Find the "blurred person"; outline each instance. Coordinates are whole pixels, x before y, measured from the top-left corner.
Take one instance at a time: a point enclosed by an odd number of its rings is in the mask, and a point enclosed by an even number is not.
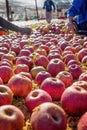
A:
[[[17,26],[18,25],[13,24],[10,22],[1,17],[0,18],[0,26],[2,27],[1,30],[11,30],[16,32],[20,32],[21,34],[25,34],[30,35],[32,33],[32,29],[30,28],[25,27],[25,28]]]
[[[86,32],[87,35],[87,0],[78,0],[80,1],[76,0],[73,0],[71,7],[67,10],[67,16],[68,20],[67,27],[67,31],[70,32],[70,30],[73,34],[76,30],[76,32],[81,31],[82,32]]]
[[[44,3],[43,9],[47,10],[46,11],[45,14],[46,12],[45,16],[46,14],[46,21],[49,23],[51,23],[52,17],[52,9],[54,13],[55,11],[55,5],[53,1],[51,0],[45,0]]]

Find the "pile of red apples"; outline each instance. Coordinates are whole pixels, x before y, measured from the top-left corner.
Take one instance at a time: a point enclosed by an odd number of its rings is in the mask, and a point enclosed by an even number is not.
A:
[[[87,130],[87,37],[85,36],[73,34],[65,34],[64,29],[63,31],[64,22],[62,22],[43,25],[39,25],[34,28],[32,33],[30,36],[24,35],[17,33],[11,33],[7,35],[2,35],[0,39],[0,130]],[[26,110],[21,109],[22,107]]]

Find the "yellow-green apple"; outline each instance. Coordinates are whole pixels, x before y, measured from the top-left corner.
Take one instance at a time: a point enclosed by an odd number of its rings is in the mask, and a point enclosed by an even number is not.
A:
[[[87,106],[86,102],[87,98],[87,90],[83,88],[78,86],[73,86],[75,87],[69,86],[71,87],[66,88],[61,97],[61,104],[63,108],[66,112],[68,114],[74,116],[79,116],[83,114],[83,113],[87,111]]]
[[[0,106],[10,104],[12,104],[13,98],[13,93],[10,88],[6,85],[2,84],[2,86],[0,83]]]
[[[65,70],[65,66],[64,62],[60,59],[59,58],[55,58],[55,59],[50,60],[47,66],[47,71],[54,77],[60,72]]]
[[[19,74],[16,74],[12,76],[8,82],[8,87],[11,89],[15,96],[23,96],[24,97],[28,95],[28,94],[32,89],[32,83],[31,79],[30,79],[27,77],[23,75]]]
[[[46,102],[39,105],[39,106],[35,108],[31,115],[30,119],[31,127],[32,125],[32,130],[54,130],[52,129],[59,130],[66,130],[67,126],[67,119],[65,111],[59,106],[53,103],[49,102]]]
[[[22,130],[23,126],[24,126],[25,118],[25,117],[23,113],[20,109],[13,105],[4,105],[0,107],[0,129],[3,130]]]
[[[50,94],[52,98],[52,100],[56,100],[59,101],[63,92],[64,92],[65,88],[65,86],[63,82],[59,79],[51,77],[50,77],[48,78],[47,78],[41,83],[40,88],[44,90]]]
[[[36,79],[35,78],[36,76],[39,72],[43,71],[46,71],[46,69],[42,66],[34,66],[31,70],[30,72],[32,76],[32,78]]]
[[[41,104],[41,103],[48,102],[52,102],[52,99],[50,95],[45,91],[41,89],[35,89],[31,91],[27,96],[25,100],[25,103],[29,111],[32,112],[34,108]]]

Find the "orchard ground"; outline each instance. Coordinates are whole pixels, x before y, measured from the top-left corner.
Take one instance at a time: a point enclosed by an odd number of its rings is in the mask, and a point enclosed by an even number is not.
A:
[[[27,26],[29,26],[33,24],[34,25],[35,24],[42,23],[46,23],[46,20],[30,20],[28,21],[15,21],[11,22],[19,26],[21,25],[22,27]],[[68,20],[64,19],[52,19],[52,22],[58,22],[65,21],[66,22]]]

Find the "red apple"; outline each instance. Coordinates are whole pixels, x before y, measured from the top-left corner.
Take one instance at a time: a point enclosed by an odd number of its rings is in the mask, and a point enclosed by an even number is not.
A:
[[[67,55],[63,56],[63,60],[65,64],[69,64],[67,63],[71,60],[76,60],[76,56],[73,54],[65,54]]]
[[[23,126],[24,126],[25,118],[23,113],[20,109],[15,106],[11,105],[4,105],[0,107],[0,130],[22,130]]]
[[[57,78],[61,80],[65,85],[65,87],[69,87],[73,82],[73,76],[71,75],[72,74],[67,71],[62,71],[58,73],[56,77]]]
[[[13,93],[10,88],[6,85],[1,85],[0,83],[0,106],[3,105],[12,104],[13,98]]]
[[[23,96],[24,97],[28,95],[28,94],[32,89],[32,81],[30,79],[23,75],[19,74],[16,74],[12,76],[8,82],[8,85],[10,89],[11,89],[15,96]]]
[[[5,47],[0,47],[0,52],[3,52],[5,54],[9,52],[9,50]]]
[[[60,80],[56,78],[50,77],[48,78],[46,78],[42,83],[40,86],[40,88],[44,90],[50,94],[52,98],[52,100],[60,100],[62,94],[65,89],[65,87],[64,83]]]
[[[79,80],[82,81],[87,81],[87,71],[83,72],[79,77]]]
[[[75,79],[78,79],[80,75],[81,75],[83,71],[80,65],[74,64],[70,65],[68,68],[68,73],[69,71],[72,75],[74,80]]]
[[[42,104],[35,108],[31,116],[30,121],[32,128],[32,130],[54,130],[52,129],[59,130],[66,130],[67,124],[67,119],[66,114],[63,109],[59,106],[53,103],[49,103],[45,102],[47,103],[42,103]]]
[[[60,72],[65,70],[65,65],[62,60],[61,60],[57,58],[53,59],[48,63],[47,70],[50,74],[54,77]]]
[[[8,53],[7,54],[3,54],[3,57],[2,55],[1,60],[4,59],[6,59],[12,62],[13,62],[14,58],[15,58],[12,54]]]
[[[87,112],[85,112],[80,118],[77,125],[77,129],[80,130],[87,130]]]
[[[41,104],[41,103],[48,102],[52,102],[52,99],[50,95],[45,91],[41,89],[36,89],[32,91],[27,95],[27,96],[25,100],[25,103],[29,111],[32,112],[34,108]]]
[[[87,98],[87,90],[83,88],[78,86],[73,86],[75,87],[70,87],[66,88],[66,89],[63,93],[61,97],[61,103],[63,108],[69,115],[76,116],[82,115],[83,113],[87,111],[87,106],[86,102]]]
[[[83,57],[87,55],[87,48],[83,48],[78,52],[77,56],[79,60],[80,61],[81,61]]]
[[[29,68],[28,65],[24,64],[19,64],[15,66],[14,73],[17,74],[21,72],[29,72]]]
[[[4,65],[2,66],[0,66],[0,76],[3,81],[3,83],[7,83],[12,76],[13,75],[13,71],[11,67]]]
[[[51,51],[53,52],[50,52],[47,56],[48,60],[50,61],[52,59],[57,58],[62,59],[61,55],[57,52]]]
[[[47,70],[42,66],[36,66],[32,68],[30,72],[32,76],[33,79],[34,77],[34,80],[36,76],[39,72]]]
[[[11,51],[12,51],[16,53],[16,55],[18,55],[21,49],[20,45],[16,44],[12,44],[11,49],[10,47]]]
[[[49,62],[48,58],[45,56],[41,55],[37,57],[35,61],[35,65],[38,66],[44,66],[42,67],[46,68]]]
[[[38,73],[35,78],[35,82],[39,85],[47,78],[52,76],[51,75],[49,72],[45,71],[42,71]]]
[[[21,49],[18,56],[20,57],[23,56],[28,56],[32,53],[27,49]]]
[[[87,82],[83,80],[77,80],[79,81],[75,81],[71,86],[72,87],[78,87],[76,86],[81,87],[87,90]]]
[[[67,66],[69,66],[73,64],[81,65],[80,64],[80,62],[74,59],[71,59],[67,64]]]
[[[27,40],[23,40],[25,39],[21,40],[19,44],[20,44],[21,49],[22,49],[24,45],[28,45],[29,41]]]
[[[27,56],[20,56],[22,57],[18,57],[16,61],[16,65],[19,64],[24,64],[28,65],[28,66],[30,70],[33,66],[33,62],[31,58]]]
[[[3,81],[1,77],[0,78],[0,85],[3,84]]]
[[[27,77],[32,80],[32,77],[30,73],[28,72],[20,72],[19,74],[23,75]]]

